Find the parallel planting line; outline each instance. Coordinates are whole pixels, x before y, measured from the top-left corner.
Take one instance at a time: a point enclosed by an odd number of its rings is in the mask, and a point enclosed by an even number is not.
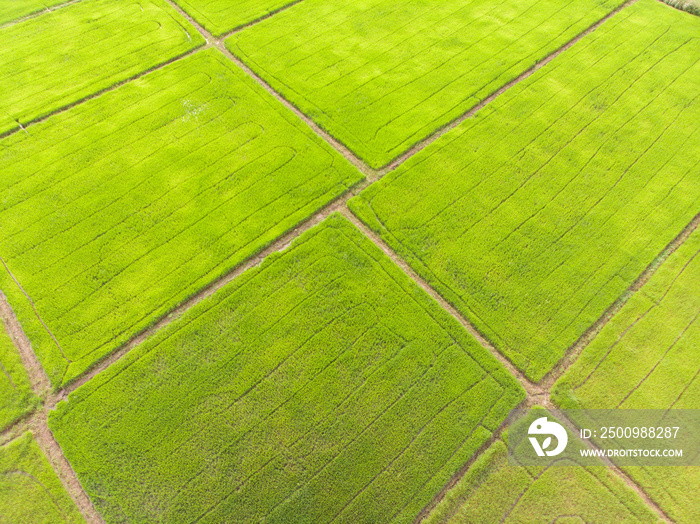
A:
[[[340,212],[368,237],[376,245],[415,282],[448,312],[486,349],[519,381],[530,397],[538,397],[544,393],[543,388],[529,379],[508,360],[503,354],[498,351],[482,333],[439,294],[402,259],[377,235],[362,222],[345,206]]]
[[[366,187],[370,183],[366,181],[360,183],[350,191],[329,204],[303,222],[293,230],[281,237],[259,253],[239,265],[232,271],[223,277],[213,282],[201,290],[192,297],[173,310],[147,330],[143,331],[70,384],[60,390],[58,395],[55,399],[54,405],[96,375],[107,368],[141,343],[181,316],[185,312],[194,306],[215,293],[246,271],[261,264],[263,260],[273,253],[283,251],[288,248],[295,239],[303,233],[321,222],[330,215],[345,208],[347,200]]]
[[[601,459],[607,467],[614,471],[625,483],[629,487],[652,509],[656,512],[660,519],[667,523],[674,523],[670,518],[660,507],[643,489],[640,485],[611,461],[608,457],[602,455]],[[572,434],[579,435],[581,429],[569,418],[567,417],[554,406],[547,402],[546,407],[555,414],[555,415]],[[584,441],[591,450],[601,451],[598,447],[589,440]]]
[[[217,414],[222,406],[238,398],[265,379],[264,374],[275,369],[297,345],[290,346],[286,336],[278,343],[274,342],[271,356],[264,357],[263,369],[246,363],[238,386],[224,386],[225,381],[218,385],[223,368],[221,363],[233,373],[249,355],[259,354],[255,346],[269,347],[259,332],[265,332],[279,316],[305,299],[309,284],[315,290],[320,285],[319,276],[323,282],[334,276],[336,267],[344,276],[345,285],[328,295],[320,295],[304,308],[305,311],[316,312],[331,323],[339,310],[347,309],[348,305],[361,305],[365,301],[376,302],[385,314],[396,310],[397,306],[402,305],[409,309],[397,318],[396,329],[415,342],[416,336],[439,342],[439,346],[453,348],[444,356],[436,356],[441,353],[431,342],[427,348],[424,344],[413,345],[411,356],[406,355],[402,362],[407,364],[411,374],[396,374],[397,384],[390,388],[383,379],[376,382],[371,388],[369,397],[340,417],[342,424],[350,424],[351,433],[357,432],[368,419],[359,410],[364,404],[374,418],[389,400],[385,398],[388,393],[390,397],[401,394],[404,398],[401,409],[394,409],[389,418],[384,417],[383,427],[392,420],[401,420],[401,410],[412,409],[413,402],[427,391],[432,391],[431,383],[439,377],[445,377],[454,387],[441,387],[433,394],[440,399],[447,399],[457,394],[457,388],[464,380],[475,381],[484,375],[472,364],[475,359],[479,367],[484,366],[496,375],[495,379],[509,391],[507,403],[498,402],[498,421],[502,420],[510,408],[521,401],[525,395],[511,376],[504,374],[487,352],[466,335],[444,311],[424,294],[419,292],[414,283],[405,275],[365,237],[345,219],[336,214],[328,219],[319,227],[307,232],[288,252],[272,257],[268,264],[243,276],[208,301],[189,311],[181,319],[140,346],[124,360],[109,369],[76,392],[80,397],[71,398],[70,403],[61,405],[57,411],[50,414],[50,427],[54,429],[58,441],[66,444],[66,454],[82,473],[80,479],[95,478],[94,496],[109,496],[113,491],[98,479],[104,472],[96,471],[87,465],[78,449],[85,448],[87,461],[100,461],[105,454],[98,448],[107,444],[105,432],[115,435],[129,429],[108,422],[121,417],[122,409],[146,415],[144,422],[150,426],[163,413],[159,403],[149,400],[146,406],[130,398],[125,406],[122,401],[116,401],[105,407],[99,398],[112,396],[111,392],[128,391],[130,383],[134,387],[160,387],[162,391],[184,387],[177,377],[181,372],[180,360],[189,358],[192,351],[183,349],[178,341],[204,329],[209,342],[202,344],[193,351],[208,354],[209,343],[224,344],[221,354],[213,355],[208,367],[202,369],[203,375],[191,380],[196,392],[191,394],[191,387],[186,387],[187,394],[186,409],[194,409],[203,416],[209,417],[221,424],[221,432],[215,427],[210,429],[218,434],[214,438],[223,437],[222,446],[230,446],[233,439],[238,438],[241,431],[248,431],[248,423],[244,420],[225,422]],[[264,476],[277,474],[267,466],[280,446],[285,447],[293,440],[294,434],[281,436],[277,444],[267,440],[257,459],[247,463],[239,475],[235,474],[242,489],[253,489],[247,481],[259,471],[267,471]],[[172,453],[172,448],[179,445],[179,438],[167,444],[167,450],[158,444],[172,434],[166,428],[182,418],[181,407],[176,403],[166,410],[169,414],[159,426],[166,431],[153,433],[146,444],[148,456],[164,454],[176,461],[182,460],[182,456]],[[178,511],[177,505],[187,504],[186,494],[203,489],[210,479],[193,479],[194,485],[188,486],[193,470],[175,475],[183,486],[183,496],[170,505],[171,487],[167,482],[157,481],[160,490],[158,497],[173,512]],[[230,487],[218,485],[216,489],[222,508],[211,508],[203,501],[195,507],[186,509],[192,520],[207,512],[248,514],[244,506],[228,507],[230,494],[235,498],[243,497],[240,493],[228,493]],[[294,395],[298,388],[303,388],[307,380],[313,380],[315,368],[305,370],[300,378],[291,372],[298,367],[304,368],[306,359],[296,359],[292,367],[279,368],[282,376],[281,386],[288,395]],[[382,362],[389,361],[396,350],[400,349],[401,337],[389,337],[385,334],[370,338],[362,351],[363,357],[374,363],[375,344],[380,343]],[[365,310],[365,314],[351,316],[338,333],[334,327],[333,331],[350,345],[356,341],[359,326],[355,325],[358,320],[365,327],[372,327],[381,315]],[[280,399],[276,387],[271,384],[261,387],[241,409],[249,409],[262,402],[269,408],[274,408]],[[318,320],[304,320],[295,313],[296,319],[276,327],[274,333],[281,329],[284,334],[295,325],[299,328],[297,339],[304,338],[317,332]],[[315,413],[310,421],[306,416],[298,428],[299,436],[329,409],[334,409],[335,399],[346,396],[349,391],[334,387],[333,399],[322,400],[322,413]],[[439,482],[430,482],[430,494],[423,492],[420,499],[410,503],[411,518],[440,489],[450,474],[441,470]],[[432,458],[426,460],[433,470],[440,467],[444,459],[463,438],[465,434],[456,434],[448,431],[445,435],[449,442],[450,449],[444,449],[446,455],[437,462]],[[435,407],[424,405],[419,419],[405,420],[406,431],[413,435],[418,429],[420,420],[424,422],[429,419]],[[223,393],[222,397],[217,396],[213,404],[201,404],[202,392],[198,390],[204,376],[209,376],[214,379],[214,384],[207,380],[206,391]],[[108,426],[104,431],[84,417],[82,410],[100,409]],[[413,373],[431,370],[426,380],[406,398],[404,391],[414,381]],[[479,396],[486,395],[491,399],[498,398],[502,391],[487,381],[483,387],[478,386]],[[250,339],[250,343],[240,347],[236,336],[239,326],[257,326],[253,331],[246,329],[245,340]],[[340,462],[336,462],[322,473],[319,482],[328,477],[335,478],[342,469]],[[311,268],[315,260],[326,260],[298,282],[291,273],[299,272],[301,268]],[[127,487],[124,491],[118,486],[113,486],[124,500],[136,500],[146,495],[132,492]],[[353,276],[357,276],[363,284],[376,283],[382,291],[376,288],[373,295],[368,297],[363,290],[366,286],[356,287]],[[331,356],[318,356],[319,345],[328,337],[324,336],[312,344],[319,369]],[[233,307],[241,298],[254,299],[246,311],[235,313]],[[181,428],[178,423],[178,434],[188,440],[191,433],[200,429],[200,424]],[[348,379],[353,386],[365,379],[365,371],[360,375],[342,373],[342,380]],[[203,452],[201,456],[203,466],[214,456],[220,454],[219,446]],[[459,419],[458,423],[473,427],[474,422],[459,418],[460,410],[450,409],[449,417]],[[157,384],[153,384],[151,372],[146,371],[135,383],[133,372],[141,369],[154,371],[158,376]],[[352,456],[368,452],[364,445],[353,445],[345,455]],[[452,461],[449,466],[453,472],[471,455],[471,445],[467,456],[463,451],[459,456],[464,460]],[[220,462],[227,469],[232,468],[231,473],[237,470],[230,454]],[[133,472],[132,478],[139,478],[138,470],[149,466],[143,463],[127,465]],[[367,403],[368,399],[383,391],[384,400],[379,407],[375,402]],[[331,426],[338,430],[338,442],[344,439],[347,432],[332,424],[336,417],[330,417]],[[288,515],[294,514],[294,506],[300,501],[292,500],[287,508],[279,510]],[[270,509],[278,500],[274,500],[254,511],[262,513]],[[397,498],[395,507],[399,507],[410,498],[407,493]],[[416,327],[409,319],[419,317],[425,321],[426,326]],[[395,302],[387,303],[385,298],[393,295],[383,290],[396,290]],[[149,509],[134,509],[132,517],[148,514]],[[355,487],[359,490],[363,484],[360,480],[370,481],[372,475],[364,474]],[[390,367],[383,366],[382,375],[389,373],[388,377],[394,377]],[[471,359],[451,343],[451,338],[457,338],[459,346]],[[264,310],[271,307],[278,310],[271,318]],[[284,484],[289,492],[296,490],[296,483]],[[243,453],[245,447],[236,446],[230,453]],[[339,508],[330,498],[327,503],[334,511]],[[382,463],[389,462],[393,455],[381,456]],[[479,429],[479,445],[487,436]],[[278,296],[276,291],[283,282],[285,291]],[[383,511],[393,510],[378,502],[377,506]],[[439,427],[431,426],[431,433],[444,431]],[[236,359],[241,350],[245,351],[242,362]],[[420,480],[425,480],[427,473],[420,469]],[[401,442],[394,442],[398,454],[402,447]],[[263,281],[256,285],[251,279],[260,277]],[[226,341],[221,339],[222,329],[228,334]],[[88,423],[87,432],[77,427]],[[310,393],[316,398],[323,390]],[[360,424],[352,422],[354,417],[359,417]],[[421,441],[421,448],[428,445],[428,441]],[[314,238],[314,243],[302,242],[310,238]],[[420,370],[414,370],[414,362],[420,366]],[[265,417],[265,410],[257,415]],[[279,311],[278,304],[286,305]],[[104,452],[110,455],[111,451],[105,448]],[[226,432],[230,432],[229,438],[224,437]],[[344,498],[350,497],[354,493],[348,493]],[[266,318],[261,327],[259,321]],[[351,504],[354,508],[356,503],[351,500]],[[143,446],[138,453],[144,453]],[[352,243],[360,243],[356,248]]]
[[[4,325],[7,331],[19,352],[23,364],[28,373],[32,388],[36,396],[43,397],[50,394],[51,387],[49,379],[31,347],[31,344],[19,323],[15,314],[8,302],[4,294],[0,290],[0,320]]]
[[[53,340],[60,352],[62,356],[66,361],[70,362],[56,338],[39,314],[34,302],[10,270],[3,258],[0,255],[0,262],[27,300],[31,306],[37,318],[43,327]],[[3,303],[7,304],[7,308],[11,311],[11,308],[4,295],[0,290],[0,307]],[[29,341],[24,333],[21,334],[26,340],[26,347],[31,347]],[[17,328],[19,325],[13,311],[11,315],[15,322]],[[36,356],[32,350],[32,354],[36,359]],[[20,355],[22,351],[20,347]]]
[[[48,409],[37,411],[30,416],[24,418],[0,434],[0,447],[20,437],[29,430],[47,459],[53,470],[59,478],[65,489],[85,519],[88,524],[104,524],[104,523],[79,481],[75,472],[65,457],[61,448],[56,441],[48,426],[47,421]]]
[[[203,49],[210,47],[205,45],[191,50],[183,54],[135,75],[80,99],[52,112],[50,112],[42,116],[28,121],[23,125],[17,120],[17,129],[12,129],[0,134],[0,140],[21,131],[30,134],[27,128],[35,124],[43,122],[54,116],[65,112],[83,103],[96,98],[102,95],[140,78],[149,73],[160,70],[173,63],[181,60]],[[75,0],[79,2],[84,0]]]
[[[1,30],[5,46],[0,53],[0,87],[6,94],[0,102],[2,109],[0,129],[4,134],[18,128],[17,119],[23,123],[33,121],[122,81],[170,59],[175,58],[204,44],[203,38],[166,4],[158,0],[149,0],[143,3],[132,0],[115,4],[106,0],[92,0],[77,3],[68,8]],[[99,18],[99,27],[93,22]]]

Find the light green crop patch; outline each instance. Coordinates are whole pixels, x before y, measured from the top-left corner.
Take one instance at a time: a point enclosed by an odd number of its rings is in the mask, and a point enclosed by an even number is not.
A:
[[[228,48],[279,92],[375,169],[383,166],[438,129],[461,115],[612,11],[623,0],[518,0],[509,2],[450,0],[435,2],[416,0],[397,2],[382,0],[304,0],[286,11],[232,36],[226,42]]]
[[[28,375],[17,350],[1,322],[0,323],[0,432],[34,408],[38,400],[33,393]]]
[[[449,315],[344,218],[334,215],[303,235],[286,250],[273,255],[194,308],[69,396],[50,416],[49,425],[105,522],[264,522],[409,523],[486,440],[525,394],[514,378]]]
[[[76,524],[85,522],[81,515],[30,433],[28,432],[21,437],[5,445],[0,447],[0,521],[15,524]]]
[[[300,1],[298,0],[175,0],[190,16],[215,36],[220,36],[225,33],[241,27],[271,14],[285,7]]]
[[[7,294],[39,358],[56,387],[71,380],[199,290],[256,253],[362,179],[362,175],[297,118],[218,51],[206,49],[34,126],[30,135],[17,133],[0,142],[0,253],[12,274],[0,270],[0,286]]]
[[[614,473],[606,467],[585,467],[572,463],[570,467],[522,467],[511,465],[508,461],[506,444],[500,438],[485,452],[477,460],[458,483],[446,493],[445,497],[422,523],[425,524],[537,524],[544,523],[571,524],[594,523],[601,524],[661,522],[636,494]]]
[[[40,12],[48,13],[51,7],[68,2],[70,0],[7,0],[0,3],[0,26],[17,19]]]
[[[695,18],[652,0],[641,0],[616,15],[557,58],[349,202],[352,210],[387,242],[533,380],[540,380],[578,339],[628,287],[700,209],[700,187],[696,175],[700,158],[700,83],[700,26]]]
[[[561,407],[567,409],[700,409],[700,232],[696,231],[661,267],[643,288],[631,298],[584,351],[576,362],[555,385],[552,398]],[[692,467],[637,467],[625,469],[660,505],[676,522],[700,522],[700,502],[696,496],[700,491],[700,469]]]
[[[127,0],[116,2],[109,0],[85,0],[51,13],[0,29],[0,133],[18,128],[18,122],[24,124],[76,102],[178,56],[205,43],[203,37],[169,5],[161,0]]]

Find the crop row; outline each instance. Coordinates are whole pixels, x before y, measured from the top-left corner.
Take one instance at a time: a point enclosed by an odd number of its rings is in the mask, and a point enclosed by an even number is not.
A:
[[[301,0],[239,0],[233,3],[228,0],[174,0],[180,5],[184,11],[215,36],[220,36],[225,33],[233,30],[271,14]]]
[[[553,393],[553,400],[565,409],[697,409],[700,404],[700,276],[700,231],[696,231],[663,265],[644,287],[629,300],[556,384]],[[636,467],[625,469],[661,506],[671,517],[680,522],[694,522],[700,520],[700,511],[695,494],[700,491],[700,473],[697,468],[657,467]]]
[[[77,524],[85,522],[81,515],[30,433],[26,434],[0,448],[0,517],[3,522],[18,524]]]
[[[605,466],[585,466],[570,462],[540,467],[523,467],[509,461],[506,440],[497,439],[490,448],[483,453],[426,519],[423,524],[491,524],[497,522],[504,524],[536,524],[547,522],[566,524],[585,523],[658,523],[658,518],[620,478]]]
[[[30,380],[19,354],[10,337],[0,321],[0,432],[31,410],[36,404],[36,399],[32,391]]]

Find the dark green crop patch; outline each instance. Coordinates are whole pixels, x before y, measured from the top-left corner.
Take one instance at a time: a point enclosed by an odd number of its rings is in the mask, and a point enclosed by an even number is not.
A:
[[[199,290],[278,238],[362,179],[362,175],[296,117],[216,50],[207,50],[188,57],[32,127],[31,134],[17,133],[0,142],[0,253],[13,275],[0,270],[0,285],[7,295],[55,387],[71,380]]]
[[[409,523],[487,439],[525,394],[514,378],[449,315],[345,219],[335,215],[302,235],[287,250],[273,255],[194,308],[73,393],[50,414],[49,425],[106,522],[208,522]]]
[[[700,185],[696,174],[700,160],[700,53],[700,26],[698,19],[651,0],[641,0],[616,15],[547,65],[350,201],[350,208],[383,238],[485,334],[509,358],[533,380],[540,380],[584,333],[700,211]]]

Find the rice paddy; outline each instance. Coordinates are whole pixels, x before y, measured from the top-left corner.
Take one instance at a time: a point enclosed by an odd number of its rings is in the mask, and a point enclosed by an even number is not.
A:
[[[48,13],[50,8],[64,3],[70,0],[13,0],[0,3],[0,26],[4,25],[8,23],[27,16],[43,12]]]
[[[700,404],[700,259],[700,231],[696,231],[663,265],[647,284],[632,297],[586,349],[554,387],[553,399],[560,407],[570,409],[697,409]],[[626,469],[659,503],[670,516],[679,522],[693,522],[700,519],[700,511],[695,494],[700,491],[700,472],[695,468],[634,467]]]
[[[0,156],[0,252],[11,273],[0,272],[0,281],[55,388],[69,382],[171,309],[267,245],[363,178],[360,173],[215,49],[210,49],[182,60],[32,127],[32,134],[16,133],[3,141]]]
[[[27,372],[17,350],[1,322],[0,323],[0,432],[33,409],[36,404],[37,400],[33,393]]]
[[[584,467],[576,464],[545,467],[523,467],[508,463],[507,448],[503,440],[498,439],[486,450],[425,520],[423,524],[517,524],[551,522],[559,524],[605,523],[650,523],[661,522],[636,494],[604,466]]]
[[[0,524],[153,523],[383,524],[700,523],[700,474],[691,466],[632,467],[584,455],[577,432],[592,421],[577,409],[699,409],[700,405],[700,231],[692,228],[700,222],[700,21],[695,0],[443,0],[337,0],[0,0],[0,314]],[[575,411],[559,413],[568,438],[530,425],[549,403]],[[547,450],[555,436],[562,453],[543,460],[532,433]],[[523,455],[508,457],[509,438]],[[524,420],[511,410],[535,407]]]
[[[697,19],[650,0],[641,0],[615,16],[543,68],[351,200],[349,207],[484,333],[513,363],[538,382],[577,340],[630,285],[700,209],[700,188],[694,175],[700,160],[700,135],[696,124],[700,118],[700,56],[690,51],[700,42],[700,26]]]
[[[187,52],[203,44],[205,40],[175,10],[162,0],[130,0],[115,2],[108,0],[85,0],[69,6],[0,29],[0,94],[0,135],[92,95]]]
[[[619,0],[590,1],[519,0],[511,3],[453,0],[434,3],[413,0],[399,3],[377,0],[330,2],[323,0],[305,0],[273,17],[233,35],[227,41],[227,47],[272,86],[372,167],[383,166],[437,129],[459,116],[599,20],[623,2]]]
[[[182,316],[143,345],[75,391],[50,414],[49,425],[106,522],[326,522],[349,523],[410,522],[452,476],[486,440],[524,396],[522,389],[496,360],[344,218],[335,215],[300,236],[289,249],[273,256]]]
[[[30,433],[26,433],[19,438],[0,447],[0,522],[18,524],[77,524],[85,521],[71,499]]]
[[[269,15],[292,4],[296,3],[301,0],[240,0],[233,2],[226,0],[176,0],[178,5],[195,20],[215,36],[219,36]]]

